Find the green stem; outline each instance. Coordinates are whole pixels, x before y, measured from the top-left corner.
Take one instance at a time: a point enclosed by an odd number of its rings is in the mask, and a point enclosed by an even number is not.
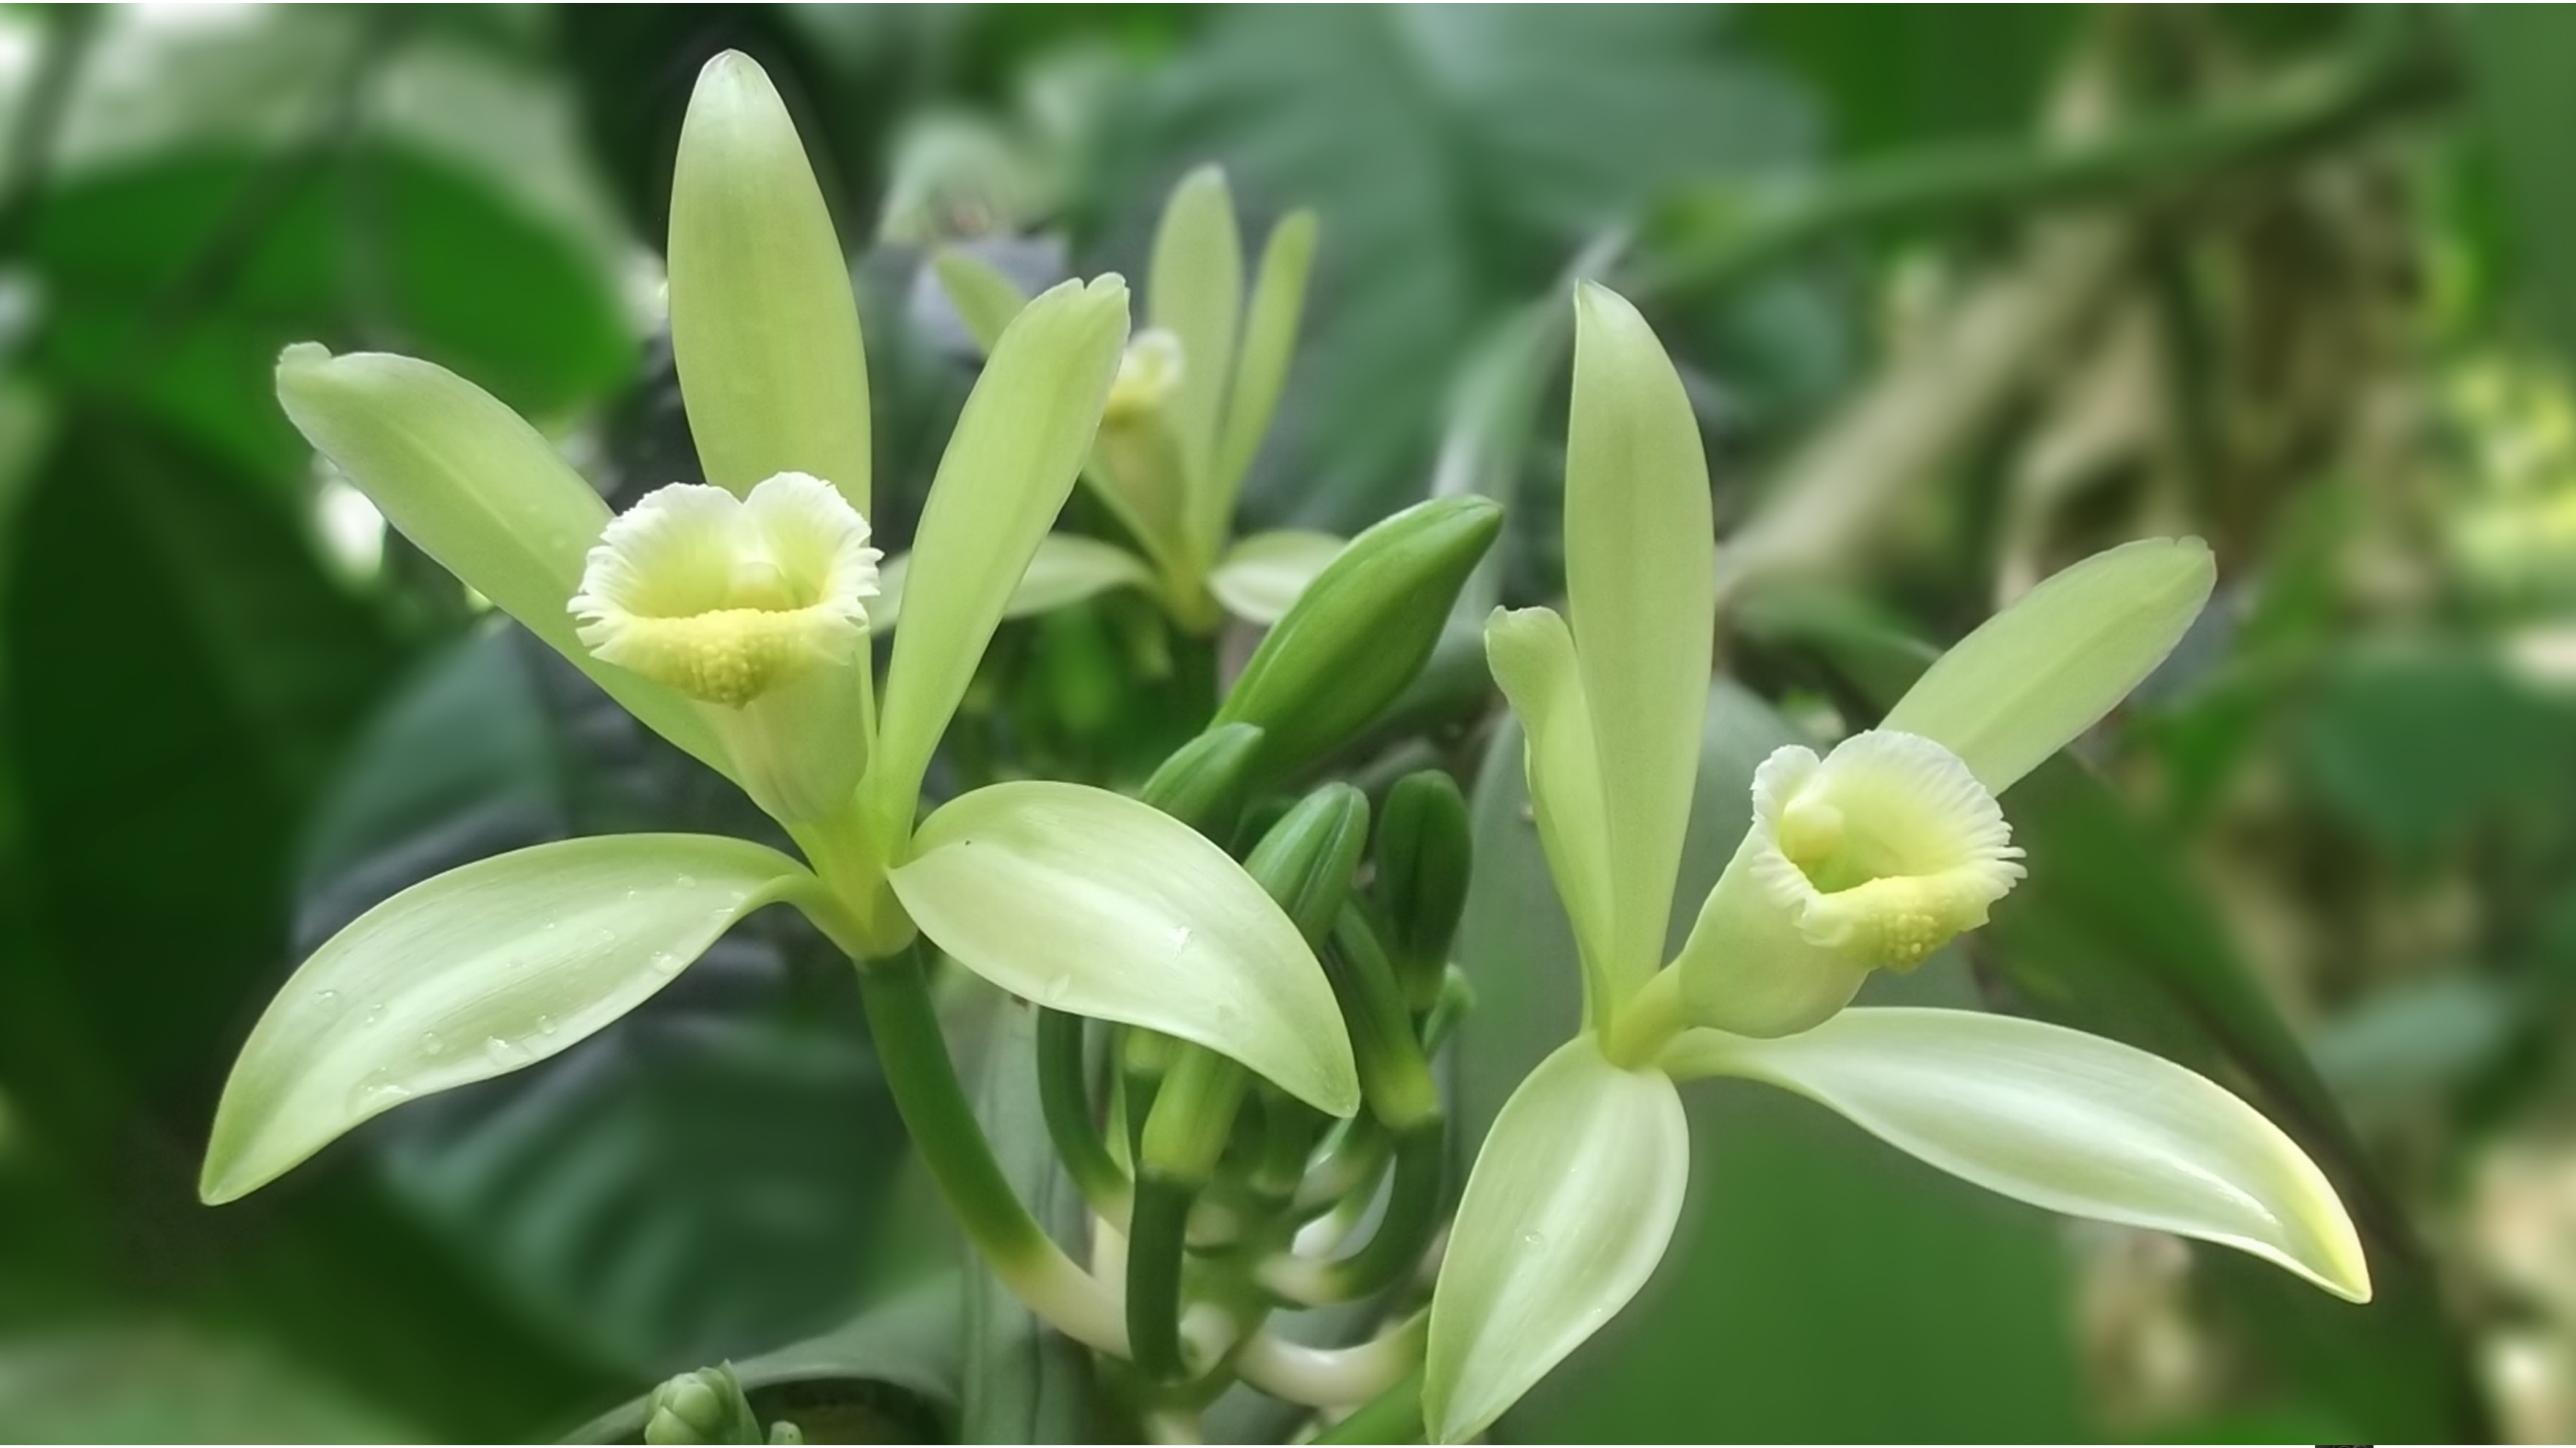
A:
[[[1187,1226],[1195,1195],[1193,1188],[1149,1170],[1137,1178],[1127,1252],[1126,1325],[1136,1367],[1152,1382],[1171,1383],[1185,1376],[1180,1337],[1180,1318]]]
[[[1074,1264],[1029,1214],[1004,1174],[956,1074],[916,946],[870,961],[858,969],[863,1001],[882,1073],[915,1147],[965,1235],[999,1279],[1043,1321],[1096,1349],[1123,1356],[1126,1351],[1124,1324],[1114,1302],[1087,1273]]]
[[[1041,1008],[1037,1021],[1036,1050],[1042,1113],[1051,1139],[1068,1172],[1096,1215],[1113,1223],[1126,1221],[1133,1186],[1103,1139],[1094,1112],[1085,1052],[1086,1019],[1073,1013]]]
[[[1375,1230],[1357,1253],[1326,1263],[1290,1256],[1275,1260],[1262,1271],[1262,1284],[1293,1302],[1311,1307],[1362,1300],[1396,1283],[1417,1267],[1438,1224],[1446,1143],[1445,1125],[1437,1116],[1406,1131],[1397,1142],[1387,1199]]]
[[[2146,120],[2097,139],[2072,144],[2019,141],[1957,145],[1852,170],[1811,194],[1746,222],[1719,218],[1706,240],[1669,242],[1626,283],[1630,293],[1703,295],[1728,290],[1836,235],[1904,222],[2017,210],[2170,183],[2196,181],[2243,165],[2285,159],[2364,124],[2446,97],[2456,86],[2450,67],[2424,34],[2389,33],[2372,36],[2326,72],[2297,75],[2243,100]]]
[[[1422,1375],[1419,1369],[1309,1440],[1315,1444],[1409,1444],[1422,1442],[1425,1432],[1421,1403]]]

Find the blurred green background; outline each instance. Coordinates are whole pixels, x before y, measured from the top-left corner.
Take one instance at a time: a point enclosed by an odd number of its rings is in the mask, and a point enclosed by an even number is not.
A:
[[[1865,726],[1922,657],[2049,571],[2120,538],[2197,531],[2222,560],[2210,615],[2120,720],[2007,800],[2034,874],[1978,938],[1888,992],[2036,1013],[2143,1044],[2226,1080],[2293,1132],[2335,1177],[2368,1241],[2381,1299],[2347,1308],[2241,1257],[2044,1217],[1939,1178],[1784,1095],[1706,1090],[1686,1235],[1646,1297],[1505,1424],[1520,1439],[2564,1441],[2576,1433],[2576,173],[2576,13],[2352,7],[718,8],[0,9],[0,1435],[23,1439],[520,1439],[564,1433],[671,1371],[811,1338],[950,1261],[876,1076],[845,969],[792,921],[761,917],[621,1027],[534,1071],[405,1107],[243,1205],[201,1209],[192,1184],[218,1085],[252,1019],[299,954],[375,899],[455,862],[565,834],[643,827],[760,828],[712,776],[669,754],[408,548],[283,422],[268,368],[294,339],[432,357],[542,422],[602,488],[623,499],[693,468],[658,327],[662,209],[681,105],[707,56],[747,49],[790,97],[859,272],[875,388],[881,532],[898,547],[971,373],[971,348],[920,266],[929,245],[965,243],[1031,278],[1138,265],[1163,192],[1191,164],[1223,162],[1255,228],[1304,203],[1325,225],[1305,348],[1249,495],[1253,521],[1353,530],[1440,485],[1492,491],[1516,510],[1486,602],[1557,590],[1558,287],[1578,268],[1636,296],[1682,363],[1710,437],[1731,590],[1690,869],[1707,880],[1742,826],[1744,779],[1774,744]],[[1476,780],[1481,872],[1461,950],[1485,997],[1452,1063],[1463,1116],[1480,1121],[1569,1019],[1572,971],[1510,766]],[[1113,599],[1007,630],[951,748],[1113,781],[1137,768],[1137,620]],[[938,1331],[841,1341],[832,1435],[939,1428],[959,1353]],[[1388,759],[1496,757],[1472,649]]]

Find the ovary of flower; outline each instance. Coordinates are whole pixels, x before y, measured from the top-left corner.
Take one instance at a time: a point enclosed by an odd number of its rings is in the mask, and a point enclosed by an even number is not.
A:
[[[738,709],[818,666],[844,664],[854,657],[868,633],[867,599],[876,596],[880,551],[868,545],[869,524],[831,485],[807,474],[787,472],[763,480],[743,498],[713,486],[677,484],[657,489],[610,523],[592,552],[569,610],[581,621],[579,636],[596,656],[710,703]]]
[[[2025,873],[1996,799],[1950,750],[1917,735],[1879,729],[1853,736],[1821,760],[1809,749],[1792,745],[1776,751],[1756,772],[1753,790],[1755,852],[1749,864],[1766,893],[1793,917],[1803,938],[1858,965],[1909,970],[1956,935],[1985,923],[1989,907],[2009,892]]]
[[[1137,333],[1124,350],[1103,411],[1103,426],[1134,423],[1157,412],[1179,388],[1186,364],[1180,339],[1168,329],[1154,328]]]

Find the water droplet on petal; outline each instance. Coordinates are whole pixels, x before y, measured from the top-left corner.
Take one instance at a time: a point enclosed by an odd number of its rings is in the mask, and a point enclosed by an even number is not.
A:
[[[674,884],[677,888],[684,889],[694,888],[697,882],[694,876],[687,874],[682,874],[675,877]]]
[[[329,989],[323,989],[315,992],[313,999],[317,1005],[327,1007],[336,1004],[339,999],[339,992]]]
[[[388,1070],[380,1068],[363,1077],[350,1094],[349,1105],[351,1110],[372,1111],[413,1095],[410,1088],[395,1082]]]
[[[384,1002],[377,1002],[368,1007],[362,1017],[362,1023],[369,1026],[379,1024],[385,1018],[388,1008]]]
[[[558,1032],[558,1025],[551,1016],[541,1015],[537,1021],[537,1026],[541,1035],[552,1036]]]
[[[441,1037],[434,1032],[425,1032],[421,1038],[420,1045],[423,1054],[433,1056],[441,1055],[445,1049],[445,1044]]]
[[[676,974],[686,963],[685,959],[677,953],[665,950],[654,952],[649,961],[650,967],[661,974]]]
[[[1183,925],[1172,927],[1167,933],[1167,938],[1175,950],[1185,950],[1192,942],[1194,933],[1190,927]]]
[[[484,1044],[485,1052],[495,1063],[507,1067],[513,1067],[525,1064],[532,1059],[532,1054],[526,1047],[498,1036],[488,1038]]]

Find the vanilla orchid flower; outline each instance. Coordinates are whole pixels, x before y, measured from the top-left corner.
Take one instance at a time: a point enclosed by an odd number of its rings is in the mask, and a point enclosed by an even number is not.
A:
[[[998,1274],[1065,1331],[1114,1352],[1124,1340],[1117,1310],[1009,1198],[962,1107],[921,984],[916,934],[1003,989],[1062,1009],[1180,1037],[1230,1057],[1321,1111],[1348,1116],[1360,1101],[1348,1037],[1323,969],[1285,913],[1222,849],[1152,807],[1094,788],[1024,780],[971,791],[919,819],[923,775],[1015,587],[1074,484],[1120,366],[1129,308],[1117,277],[1066,283],[1029,302],[997,337],[929,490],[907,578],[885,578],[870,540],[868,398],[857,314],[843,255],[791,121],[766,76],[745,56],[724,54],[703,71],[679,141],[668,252],[672,342],[706,483],[664,486],[616,517],[534,429],[470,383],[421,360],[292,346],[280,360],[277,387],[288,416],[416,544],[570,660],[646,725],[733,780],[785,827],[804,859],[741,840],[681,834],[611,836],[544,844],[466,866],[400,892],[344,928],[295,971],[252,1031],[219,1104],[200,1189],[210,1203],[255,1191],[363,1120],[410,1098],[521,1068],[591,1036],[667,984],[735,921],[773,901],[795,905],[857,962],[889,1081],[923,1152]],[[898,599],[909,613],[878,699],[868,640]]]
[[[1317,236],[1313,213],[1295,211],[1273,227],[1247,299],[1239,228],[1224,174],[1211,165],[1185,175],[1167,200],[1150,257],[1144,326],[1126,348],[1084,478],[1127,533],[1133,547],[1076,535],[1053,535],[1041,545],[1008,608],[1013,616],[1041,613],[1121,586],[1147,590],[1183,627],[1205,633],[1226,613],[1265,626],[1276,623],[1345,544],[1339,537],[1309,530],[1277,530],[1233,538],[1235,501],[1274,412],[1289,369]],[[949,250],[933,259],[937,275],[970,332],[987,348],[1025,301],[1009,278],[967,253]],[[898,557],[887,568],[899,574],[910,562]]]
[[[1578,946],[1585,1030],[1535,1069],[1494,1120],[1461,1201],[1430,1313],[1423,1406],[1433,1442],[1461,1442],[1484,1429],[1636,1294],[1658,1265],[1682,1210],[1690,1153],[1678,1082],[1718,1074],[1764,1080],[1811,1097],[1904,1151],[1987,1188],[2058,1211],[2181,1233],[2252,1252],[2352,1301],[2371,1294],[2356,1232],[2324,1176],[2282,1131],[2216,1084],[2139,1049],[2035,1021],[1953,1010],[1845,1008],[1871,969],[1906,970],[1986,917],[2023,876],[2000,795],[2032,767],[2099,720],[2169,652],[2210,594],[2214,569],[2198,541],[2149,540],[2111,549],[2048,580],[1945,654],[1880,725],[1822,754],[1792,745],[1757,770],[1749,828],[1676,958],[1665,962],[1666,930],[1697,764],[1714,617],[1713,522],[1698,428],[1676,374],[1638,313],[1605,288],[1580,291],[1565,504],[1569,619],[1544,609],[1496,613],[1486,633],[1492,666],[1523,728],[1533,814]]]

